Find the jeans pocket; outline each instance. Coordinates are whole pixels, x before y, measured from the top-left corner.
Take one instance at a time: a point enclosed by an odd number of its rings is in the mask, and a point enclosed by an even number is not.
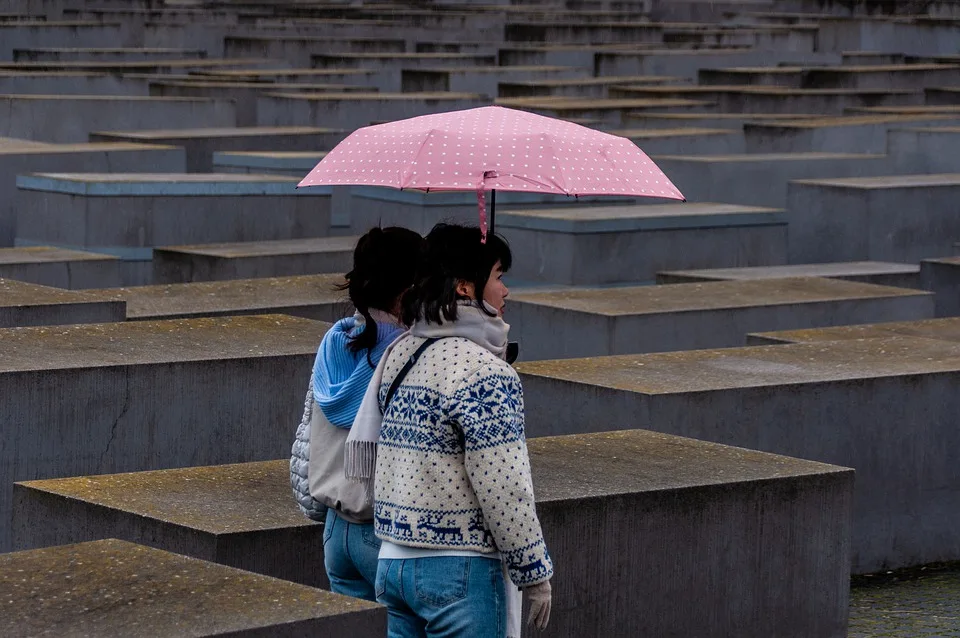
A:
[[[415,559],[415,586],[417,598],[425,604],[437,607],[443,607],[465,598],[467,594],[469,574],[472,558],[456,556],[454,557],[443,557]]]
[[[332,509],[328,509],[324,525],[322,540],[324,547],[332,536],[337,518],[335,511]]]
[[[390,565],[390,561],[383,560],[385,561],[379,561],[374,583],[375,599],[379,602],[382,598],[386,589],[386,577]]]
[[[379,550],[381,546],[381,541],[376,535],[374,525],[363,525],[361,528],[361,538],[363,542],[371,548]]]

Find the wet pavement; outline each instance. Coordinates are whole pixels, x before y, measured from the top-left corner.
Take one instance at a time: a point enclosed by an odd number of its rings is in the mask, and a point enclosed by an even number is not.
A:
[[[851,605],[848,638],[893,638],[936,637],[960,637],[960,563],[947,566],[921,568],[914,571],[855,578],[851,592]]]

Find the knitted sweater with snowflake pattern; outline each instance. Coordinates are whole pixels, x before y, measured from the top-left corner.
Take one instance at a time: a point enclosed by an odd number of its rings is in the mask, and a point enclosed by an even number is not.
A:
[[[392,543],[411,547],[492,553],[499,550],[514,583],[522,588],[551,579],[553,567],[537,516],[525,438],[523,396],[519,377],[511,366],[471,340],[453,336],[436,341],[423,354],[400,385],[390,405],[385,408],[377,449],[374,516],[377,536]],[[381,409],[389,387],[410,356],[423,342],[423,338],[410,338],[396,345],[386,362],[379,394]]]

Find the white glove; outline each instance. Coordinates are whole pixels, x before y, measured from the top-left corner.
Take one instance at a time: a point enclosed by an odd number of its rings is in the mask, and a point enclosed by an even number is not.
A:
[[[547,627],[550,616],[552,601],[552,592],[549,580],[522,590],[527,594],[528,602],[530,606],[530,610],[528,618],[528,625],[534,625],[538,630],[543,631]]]

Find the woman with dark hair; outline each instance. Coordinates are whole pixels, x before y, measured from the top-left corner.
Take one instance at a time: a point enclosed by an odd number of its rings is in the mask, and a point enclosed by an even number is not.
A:
[[[392,344],[378,366],[349,437],[345,457],[347,476],[374,483],[376,534],[382,541],[376,584],[377,600],[389,609],[389,638],[501,638],[507,634],[508,587],[503,572],[517,587],[527,590],[531,605],[530,622],[543,629],[549,620],[553,568],[536,513],[524,429],[523,395],[518,375],[505,360],[509,327],[502,318],[509,290],[500,279],[513,260],[508,245],[495,234],[482,243],[480,229],[441,224],[429,232],[422,276],[404,298],[403,319],[411,330]]]
[[[425,245],[424,238],[405,227],[374,228],[360,238],[354,252],[353,266],[340,290],[346,290],[357,313],[337,322],[324,337],[318,351],[291,460],[291,482],[301,510],[311,519],[326,521],[323,536],[325,565],[332,592],[375,600],[374,586],[380,543],[374,532],[372,508],[362,487],[344,478],[343,465],[344,444],[376,366],[389,344],[406,330],[401,320],[401,296],[413,285]]]

